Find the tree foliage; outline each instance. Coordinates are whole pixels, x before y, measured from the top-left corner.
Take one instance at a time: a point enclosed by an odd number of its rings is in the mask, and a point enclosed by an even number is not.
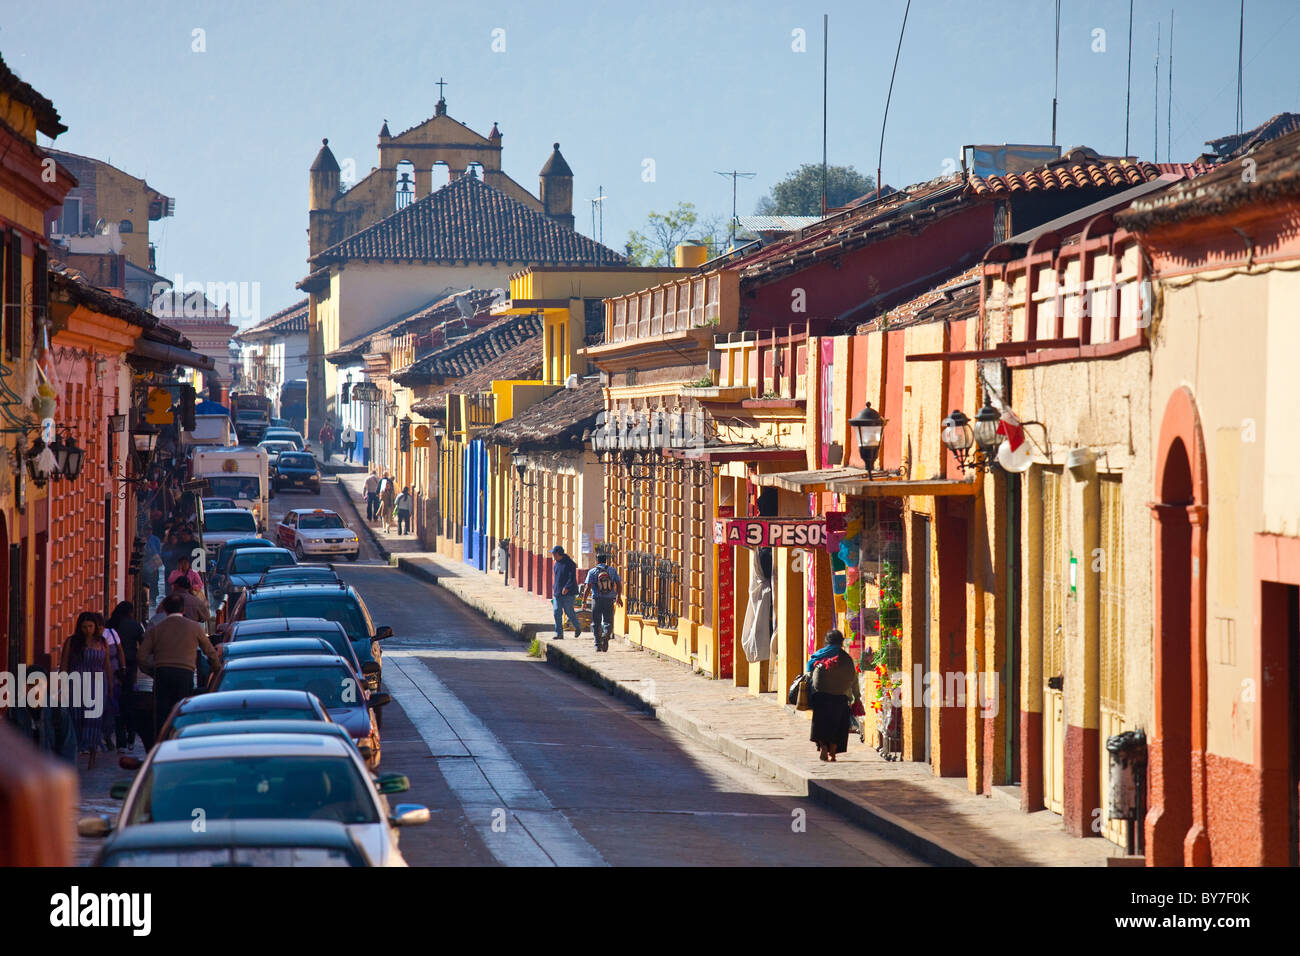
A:
[[[773,186],[769,194],[759,201],[756,212],[761,215],[821,216],[821,164],[804,164]],[[874,190],[876,186],[874,177],[858,173],[852,166],[827,166],[827,207],[834,208]]]
[[[672,266],[674,247],[688,240],[699,240],[708,247],[710,258],[722,252],[727,240],[727,233],[721,220],[717,217],[700,218],[692,202],[679,202],[674,208],[664,213],[652,211],[648,214],[645,231],[630,230],[625,251],[632,266]]]

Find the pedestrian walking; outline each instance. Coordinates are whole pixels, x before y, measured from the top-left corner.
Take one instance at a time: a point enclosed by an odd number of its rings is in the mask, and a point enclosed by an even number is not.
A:
[[[364,496],[366,503],[366,515],[367,521],[373,522],[377,515],[380,503],[379,496],[380,479],[376,469],[372,469],[367,478],[364,485]]]
[[[402,491],[395,500],[394,508],[399,536],[410,532],[411,516],[413,501],[409,487],[403,487]]]
[[[837,753],[846,752],[851,720],[850,703],[861,703],[861,691],[857,668],[851,656],[843,650],[844,636],[839,630],[830,630],[825,637],[826,646],[810,656],[807,669],[812,678],[808,701],[812,711],[811,741],[818,746],[820,760],[835,762]]]
[[[164,620],[146,630],[138,655],[139,667],[154,678],[154,712],[152,724],[155,736],[161,728],[175,704],[192,694],[195,688],[197,651],[201,650],[214,668],[218,662],[218,656],[202,625],[186,618],[184,614],[185,604],[180,594],[172,594],[163,601]]]
[[[394,514],[396,493],[394,483],[386,471],[380,487],[380,505],[384,524],[383,529],[386,534],[390,531]]]
[[[125,654],[120,635],[105,622],[102,627],[102,634],[108,648],[108,652],[113,678],[108,690],[108,698],[111,702],[112,719],[101,721],[104,749],[110,751],[119,747],[116,741],[121,731],[123,685],[125,677],[126,663]]]
[[[118,752],[124,752],[133,748],[136,729],[134,710],[132,702],[138,669],[138,657],[139,645],[143,638],[143,628],[135,618],[134,604],[124,600],[116,606],[106,623],[105,632],[106,639],[113,634],[121,647],[124,666],[118,687],[116,739]]]
[[[553,563],[553,596],[552,600],[555,628],[555,640],[561,640],[564,636],[563,616],[567,615],[568,619],[572,625],[576,636],[581,636],[582,628],[575,611],[574,602],[578,591],[577,568],[576,563],[558,543],[552,549]]]
[[[597,565],[588,572],[584,585],[584,596],[589,596],[591,600],[593,637],[597,651],[607,652],[610,638],[612,634],[614,609],[615,605],[622,603],[621,592],[621,580],[617,572],[608,561],[608,552],[597,552]]]
[[[345,456],[345,461],[352,463],[355,450],[356,438],[356,432],[350,423],[343,430],[341,435],[342,447],[342,451]]]
[[[184,616],[206,627],[209,617],[209,605],[201,591],[197,592],[193,590],[190,580],[185,577],[178,577],[173,583],[171,596],[178,597],[182,603],[182,612]]]
[[[159,588],[159,573],[163,570],[162,541],[157,533],[151,533],[146,542],[146,549],[144,558],[142,562],[142,576],[147,595],[148,605],[151,609],[157,599]]]
[[[323,462],[329,462],[333,450],[334,432],[329,423],[327,421],[320,429],[318,433],[318,438],[322,448]]]
[[[79,707],[72,708],[71,701],[51,702],[72,709],[73,723],[77,736],[79,753],[89,754],[87,769],[93,768],[97,751],[103,746],[103,726],[113,724],[110,697],[114,679],[112,655],[103,634],[103,617],[96,612],[82,612],[78,617],[74,633],[64,645],[60,670],[72,676],[80,689]]]
[[[175,570],[168,576],[167,584],[170,589],[178,579],[185,578],[189,582],[191,590],[197,593],[202,593],[204,586],[202,576],[192,568],[192,559],[188,554],[180,556]]]

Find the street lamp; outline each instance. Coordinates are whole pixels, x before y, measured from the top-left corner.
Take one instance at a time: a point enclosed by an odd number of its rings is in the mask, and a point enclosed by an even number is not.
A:
[[[158,429],[151,425],[145,424],[136,427],[131,433],[134,453],[138,472],[144,472],[155,451],[159,435]]]
[[[25,459],[29,474],[34,484],[39,488],[43,487],[57,468],[57,460],[51,449],[41,438],[37,437],[25,455]]]
[[[967,466],[967,457],[973,441],[973,431],[966,415],[959,410],[953,410],[951,414],[943,420],[941,436],[943,443],[955,457],[960,468],[964,470]]]
[[[884,421],[868,402],[862,410],[850,420],[857,446],[869,479],[880,447]]]
[[[84,458],[84,451],[76,444],[75,439],[71,434],[65,432],[66,437],[56,436],[55,441],[49,446],[55,457],[56,467],[50,474],[50,478],[65,478],[70,481],[76,479],[80,473]]]
[[[973,429],[975,442],[982,453],[986,462],[992,462],[1003,439],[997,428],[1001,421],[1000,413],[987,402],[975,416],[975,424]]]

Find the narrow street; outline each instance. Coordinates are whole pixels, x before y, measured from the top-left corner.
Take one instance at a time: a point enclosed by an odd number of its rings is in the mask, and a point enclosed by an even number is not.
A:
[[[339,564],[340,574],[362,594],[377,625],[392,625],[397,636],[384,643],[385,688],[395,699],[384,713],[382,769],[408,774],[413,787],[407,797],[432,809],[431,824],[402,831],[402,851],[411,865],[816,865],[820,866],[921,865],[915,858],[769,780],[691,742],[643,714],[526,655],[522,645],[437,588],[380,563],[364,533],[358,565]],[[321,497],[285,492],[272,503],[282,511],[307,501],[348,514],[338,481],[326,479]]]

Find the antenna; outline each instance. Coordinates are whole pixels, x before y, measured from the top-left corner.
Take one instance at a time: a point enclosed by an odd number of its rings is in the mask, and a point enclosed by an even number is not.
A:
[[[731,218],[730,235],[731,246],[735,241],[735,228],[737,220],[737,198],[736,183],[738,178],[752,178],[757,174],[752,172],[740,172],[733,170],[731,171],[714,171],[718,175],[731,178],[733,183],[733,214]],[[825,158],[823,168],[823,215],[825,208]]]
[[[1244,77],[1243,70],[1244,36],[1244,8],[1245,0],[1240,0],[1239,29],[1239,40],[1237,82],[1236,123],[1236,130],[1239,134],[1243,131],[1244,119],[1243,84]]]
[[[825,217],[827,208],[827,118],[828,60],[828,14],[824,14],[823,47],[823,156],[821,186],[821,216]]]
[[[1055,9],[1055,44],[1054,77],[1054,89],[1052,105],[1052,126],[1051,145],[1056,146],[1057,118],[1058,95],[1059,89],[1059,49],[1060,27],[1061,0],[1056,0]]]
[[[1160,33],[1161,24],[1157,22],[1157,43],[1154,68],[1155,76],[1155,93],[1153,123],[1154,127],[1154,137],[1153,162],[1158,161],[1158,113],[1159,97],[1158,93],[1159,81],[1160,43],[1161,38]]]
[[[881,194],[881,173],[883,158],[883,146],[888,113],[900,53],[911,1],[908,0],[900,32],[885,108],[879,145],[876,198],[879,199]]]
[[[1133,0],[1130,0],[1128,42],[1128,68],[1126,88],[1126,119],[1124,156],[1129,156],[1129,140],[1132,66],[1132,32],[1133,10]]]
[[[1172,86],[1173,43],[1174,27],[1174,12],[1171,7],[1170,32],[1167,85],[1167,124],[1166,147],[1166,162],[1171,160],[1171,140]]]
[[[603,244],[603,204],[606,198],[607,198],[603,192],[603,186],[599,186],[599,192],[598,196],[590,200],[592,211],[592,232],[593,238],[597,238],[597,212],[599,209],[599,219],[600,225],[598,241]]]

